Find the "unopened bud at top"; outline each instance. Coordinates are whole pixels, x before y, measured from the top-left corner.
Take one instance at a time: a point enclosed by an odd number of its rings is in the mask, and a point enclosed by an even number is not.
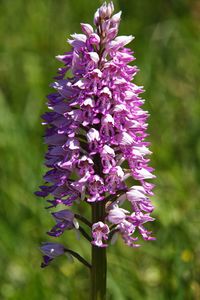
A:
[[[121,19],[121,14],[122,12],[121,11],[117,13],[118,14],[113,15],[110,21],[111,21],[111,25],[113,26],[118,25]]]
[[[100,20],[104,20],[105,19],[110,18],[114,10],[114,7],[113,2],[110,2],[108,5],[105,1],[104,3],[96,12],[94,16],[94,23],[97,27],[99,25],[100,21]]]

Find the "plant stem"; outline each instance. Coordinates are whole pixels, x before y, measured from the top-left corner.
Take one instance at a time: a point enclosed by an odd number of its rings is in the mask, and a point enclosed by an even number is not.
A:
[[[91,238],[84,229],[80,226],[79,225],[79,229],[78,229],[81,234],[90,242],[91,242]]]
[[[89,264],[82,256],[81,256],[76,252],[72,250],[68,249],[64,249],[66,250],[64,251],[69,253],[77,259],[83,264],[87,267],[90,268],[91,268],[90,262]]]
[[[85,224],[90,227],[92,226],[92,223],[90,222],[84,217],[78,214],[75,214],[75,218],[76,218],[81,221]]]
[[[106,248],[100,248],[96,246],[92,245],[92,258],[91,279],[91,300],[106,300],[106,281],[107,267],[106,252]],[[102,202],[93,203],[92,206],[92,223],[94,223],[100,221],[104,222],[105,216],[105,204],[102,200]]]

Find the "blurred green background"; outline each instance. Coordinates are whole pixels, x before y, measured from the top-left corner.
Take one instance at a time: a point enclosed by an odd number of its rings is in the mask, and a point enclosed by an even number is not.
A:
[[[200,200],[200,98],[199,72],[200,66],[200,0],[121,0],[114,1],[117,10],[123,11],[120,35],[133,34],[136,38],[131,45],[135,52],[140,72],[136,79],[137,84],[144,85],[146,91],[143,97],[147,99],[145,107],[151,113],[149,131],[153,154],[152,161],[157,177],[154,181],[156,185],[154,201],[156,208],[154,215],[157,221],[151,224],[157,238],[157,242],[145,242],[140,249],[130,249],[119,242],[108,250],[108,300],[181,300],[200,299]],[[45,95],[50,92],[49,84],[60,64],[53,57],[70,49],[65,42],[70,33],[80,32],[79,22],[92,22],[94,12],[102,1],[80,0],[73,1],[65,0],[0,0],[0,165],[1,184],[0,189],[1,204],[0,209],[0,299],[13,300],[64,300],[89,299],[89,273],[78,263],[70,264],[65,257],[60,257],[46,269],[40,269],[41,255],[37,249],[41,241],[52,240],[44,233],[54,224],[48,212],[44,210],[45,202],[32,194],[42,182],[44,147],[42,137],[44,128],[40,124],[40,116],[45,110]],[[89,248],[83,239],[77,241],[72,232],[63,237],[67,244],[89,259]]]

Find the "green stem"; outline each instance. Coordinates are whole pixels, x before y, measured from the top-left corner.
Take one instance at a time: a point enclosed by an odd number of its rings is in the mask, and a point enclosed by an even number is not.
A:
[[[84,217],[78,214],[75,214],[75,218],[76,218],[81,221],[85,224],[90,227],[92,227],[92,223],[90,222]]]
[[[87,267],[91,269],[91,267],[90,263],[89,263],[81,256],[76,252],[72,250],[68,249],[65,249],[65,252],[67,252],[71,254],[73,256],[83,264]]]
[[[91,238],[84,229],[80,226],[79,225],[79,229],[78,229],[81,234],[90,242],[91,242]]]
[[[106,248],[100,248],[96,246],[92,245],[92,258],[91,279],[91,300],[106,300],[106,281],[107,267],[106,252]],[[98,222],[99,221],[103,221],[104,223],[105,215],[105,203],[102,202],[92,203],[92,223]]]

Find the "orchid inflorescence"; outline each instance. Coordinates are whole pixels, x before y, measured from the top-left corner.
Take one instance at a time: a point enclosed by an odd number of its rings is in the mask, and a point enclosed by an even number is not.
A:
[[[94,18],[95,29],[90,24],[81,23],[82,34],[73,34],[68,42],[71,46],[72,50],[56,57],[64,66],[58,69],[58,74],[51,85],[56,91],[47,97],[49,111],[43,115],[43,124],[47,126],[45,137],[45,142],[48,146],[45,164],[50,170],[44,175],[45,184],[36,194],[42,197],[48,197],[49,208],[56,208],[63,205],[68,208],[51,213],[55,221],[55,225],[47,234],[51,236],[58,237],[68,230],[77,230],[84,235],[89,242],[98,247],[106,247],[114,242],[117,236],[121,236],[126,245],[133,247],[139,247],[137,233],[139,233],[145,241],[155,239],[143,224],[154,220],[150,215],[154,208],[149,198],[152,194],[153,185],[145,180],[155,177],[152,173],[153,169],[148,165],[150,152],[146,138],[148,112],[141,109],[144,101],[139,95],[144,91],[142,87],[131,82],[138,71],[138,67],[128,64],[135,59],[131,50],[125,46],[133,40],[133,36],[117,36],[122,12],[113,15],[114,7],[112,2],[108,4],[104,3],[96,12]],[[94,223],[70,209],[74,203],[80,204],[85,201],[90,206],[100,203],[105,209],[104,217]],[[43,267],[57,256],[66,253],[73,255],[80,260],[85,260],[76,253],[59,243],[44,243],[41,248],[44,255]],[[133,178],[134,185],[130,187],[126,180]],[[89,233],[81,226],[82,222],[88,226]],[[85,265],[89,265],[86,261],[82,261]]]

